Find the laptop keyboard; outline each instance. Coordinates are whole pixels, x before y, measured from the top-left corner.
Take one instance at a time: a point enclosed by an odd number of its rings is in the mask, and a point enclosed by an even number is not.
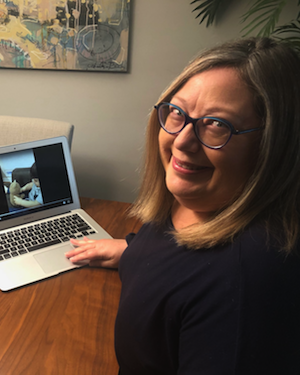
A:
[[[36,224],[31,225],[21,229],[14,230],[0,234],[0,261],[15,257],[53,245],[68,241],[72,238],[80,238],[95,233],[95,231],[77,214],[74,214],[65,216]]]

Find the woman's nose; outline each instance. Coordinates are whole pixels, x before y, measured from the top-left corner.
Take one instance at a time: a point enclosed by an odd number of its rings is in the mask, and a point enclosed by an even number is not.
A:
[[[201,144],[197,137],[195,133],[194,128],[192,123],[188,123],[183,129],[180,133],[178,133],[174,141],[174,146],[183,151],[196,152],[201,148]]]

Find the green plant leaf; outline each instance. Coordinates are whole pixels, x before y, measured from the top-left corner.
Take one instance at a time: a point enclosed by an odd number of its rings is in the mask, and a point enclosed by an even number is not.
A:
[[[285,37],[283,38],[279,37],[274,38],[276,39],[281,43],[287,44],[287,45],[293,49],[300,55],[300,38],[295,38]]]
[[[243,36],[247,36],[255,30],[259,28],[257,36],[268,36],[274,31],[275,27],[283,8],[286,4],[286,0],[257,0],[250,8],[242,17],[242,23],[248,21],[248,24],[240,31],[242,32],[247,31]]]
[[[191,12],[199,11],[199,12],[196,17],[196,19],[203,15],[199,23],[203,23],[205,19],[207,19],[206,26],[207,27],[209,27],[214,21],[217,13],[220,7],[221,3],[224,3],[225,0],[194,0],[189,4],[201,3]]]
[[[273,31],[272,36],[274,38],[280,41],[280,42],[288,44],[291,47],[298,53],[300,54],[300,21],[298,20],[294,20],[284,25],[278,27]]]
[[[288,4],[288,0],[249,0],[254,4],[250,6],[249,10],[242,15],[242,21],[245,25],[241,31],[246,33],[242,36],[248,35],[255,31],[257,36],[271,36],[280,42],[289,44],[300,56],[300,9],[296,18],[290,22],[282,26],[276,27],[278,20],[284,6]],[[206,28],[213,24],[216,19],[230,2],[229,0],[194,0],[189,4],[196,4],[197,6],[192,12],[198,12],[196,18],[201,17],[200,24],[206,20]],[[300,0],[298,0],[298,8],[300,5]]]
[[[299,21],[294,21],[287,24],[283,25],[276,28],[272,34],[274,35],[283,33],[288,32],[295,33],[293,32],[299,33],[299,37],[300,35],[300,25]]]

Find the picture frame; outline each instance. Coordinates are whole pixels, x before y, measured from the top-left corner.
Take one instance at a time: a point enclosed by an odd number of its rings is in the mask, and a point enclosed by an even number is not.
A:
[[[114,72],[128,72],[128,54],[130,11],[130,0],[5,0],[0,5],[0,68],[46,70],[81,71]]]

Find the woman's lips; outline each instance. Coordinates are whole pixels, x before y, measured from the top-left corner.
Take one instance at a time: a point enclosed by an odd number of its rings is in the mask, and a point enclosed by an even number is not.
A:
[[[205,170],[210,170],[211,168],[200,166],[187,162],[182,161],[172,156],[172,165],[175,170],[181,173],[194,174],[202,172]]]

